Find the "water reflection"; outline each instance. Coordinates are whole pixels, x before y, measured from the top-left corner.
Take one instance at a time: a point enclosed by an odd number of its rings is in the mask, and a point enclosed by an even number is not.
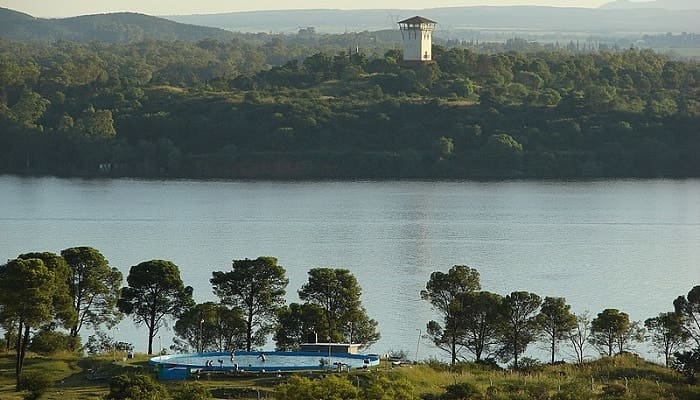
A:
[[[56,251],[78,245],[94,246],[127,275],[129,266],[154,258],[170,259],[181,267],[183,280],[194,287],[198,301],[214,299],[209,282],[212,271],[229,269],[232,259],[268,255],[277,257],[289,274],[288,301],[299,301],[296,292],[306,280],[309,268],[321,266],[345,267],[353,271],[363,289],[363,300],[370,316],[378,320],[383,338],[372,350],[379,352],[402,349],[414,353],[417,333],[434,314],[418,296],[432,271],[463,263],[480,270],[483,289],[504,294],[514,290],[529,290],[544,296],[566,296],[577,313],[589,308],[594,314],[607,307],[620,308],[639,321],[671,309],[673,299],[700,282],[697,267],[700,262],[700,180],[669,181],[525,182],[482,183],[462,182],[307,182],[303,183],[178,181],[154,182],[131,180],[97,181],[0,177],[0,251],[5,260],[28,251]],[[146,331],[125,320],[119,334],[136,340],[137,348],[145,349]],[[426,358],[438,352],[424,342],[419,355]],[[161,333],[165,343],[171,335],[167,330]]]

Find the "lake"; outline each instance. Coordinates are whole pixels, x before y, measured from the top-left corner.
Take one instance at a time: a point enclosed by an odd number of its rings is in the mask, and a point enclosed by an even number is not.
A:
[[[0,176],[0,256],[8,260],[28,251],[59,251],[72,246],[91,246],[100,250],[111,263],[127,275],[130,266],[152,259],[167,259],[179,265],[184,283],[194,287],[196,301],[214,300],[209,281],[213,270],[229,270],[233,259],[254,258],[264,255],[277,257],[289,276],[288,301],[298,301],[297,293],[312,267],[343,267],[352,270],[363,289],[362,301],[370,316],[378,321],[382,339],[370,349],[378,353],[403,349],[413,358],[418,346],[419,358],[442,357],[439,351],[418,336],[435,314],[419,295],[433,270],[446,270],[456,264],[466,264],[480,271],[483,289],[504,295],[516,290],[528,290],[543,296],[564,296],[575,311],[597,313],[606,308],[618,308],[639,321],[672,309],[672,301],[700,283],[700,180],[632,180],[571,182],[551,181],[465,182],[266,182],[94,180]],[[147,330],[126,319],[115,333],[117,340],[134,342],[137,351],[146,351]],[[170,345],[173,332],[161,331],[162,347]]]

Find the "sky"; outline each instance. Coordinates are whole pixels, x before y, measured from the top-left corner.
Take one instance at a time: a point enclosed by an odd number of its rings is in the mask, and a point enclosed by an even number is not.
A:
[[[0,6],[23,12],[37,17],[52,18],[101,13],[127,11],[155,15],[168,15],[201,14],[261,10],[311,9],[421,9],[439,7],[484,5],[500,6],[505,5],[544,5],[566,7],[597,7],[611,0],[434,0],[429,2],[418,0],[344,0],[334,1],[312,0],[256,0],[252,1],[232,0],[0,0]]]

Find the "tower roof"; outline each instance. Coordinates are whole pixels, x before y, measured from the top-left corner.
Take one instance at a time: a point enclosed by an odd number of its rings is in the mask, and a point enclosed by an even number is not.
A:
[[[408,24],[418,24],[425,23],[436,24],[436,22],[421,16],[416,16],[412,17],[402,21],[398,21],[399,24],[407,23]]]

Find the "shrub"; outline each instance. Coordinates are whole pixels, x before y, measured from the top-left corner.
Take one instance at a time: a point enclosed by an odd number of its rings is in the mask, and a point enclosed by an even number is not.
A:
[[[669,398],[674,398],[686,400],[696,399],[700,399],[700,386],[674,386],[670,388],[671,395],[667,396]]]
[[[531,400],[546,400],[549,398],[548,391],[548,387],[541,385],[534,385],[532,386],[527,386],[526,390],[527,390],[528,395]]]
[[[524,391],[526,387],[524,383],[519,381],[512,381],[510,382],[506,382],[502,385],[501,386],[503,392],[508,393],[514,394],[515,393],[520,393]]]
[[[627,392],[627,388],[623,385],[619,384],[609,384],[602,387],[603,394],[603,398],[615,398],[624,396]]]
[[[536,359],[528,357],[523,357],[520,361],[518,366],[519,370],[526,372],[538,372],[544,369],[542,362]],[[510,366],[512,370],[514,366]]]
[[[460,374],[468,372],[494,371],[494,370],[498,371],[503,370],[496,363],[494,359],[489,359],[478,362],[459,362],[454,365],[432,358],[422,362],[421,363],[426,365],[433,370],[437,372],[450,372]]]
[[[86,344],[85,349],[89,355],[93,355],[102,354],[113,349],[113,339],[103,332],[98,332],[97,334],[89,336]]]
[[[583,400],[579,395],[578,393],[574,392],[557,392],[550,398],[553,400]]]
[[[52,387],[54,382],[50,374],[43,372],[33,371],[31,372],[26,372],[22,374],[18,388],[20,390],[27,390],[29,393],[25,395],[25,400],[33,400],[38,399]]]
[[[489,358],[491,357],[475,361],[475,365],[480,365],[486,367],[485,370],[490,370],[499,371],[503,369],[498,364],[495,358]]]
[[[690,384],[695,384],[697,381],[696,375],[700,370],[700,348],[689,351],[674,353],[675,360],[673,363],[673,368],[678,372],[685,376]]]
[[[386,376],[382,376],[378,377],[374,376],[370,380],[369,384],[363,388],[360,398],[368,400],[382,400],[386,399],[399,400],[411,400],[415,398],[414,393],[415,390],[414,385],[405,379],[391,379]]]
[[[552,400],[589,400],[594,398],[595,396],[588,386],[582,384],[570,383],[561,386],[561,390],[552,396]]]
[[[185,383],[174,389],[171,395],[173,400],[207,400],[211,397],[211,393],[206,387],[199,383]]]
[[[164,387],[149,376],[140,374],[133,375],[123,374],[112,378],[109,385],[109,392],[104,399],[109,400],[158,400],[167,398],[167,392]]]
[[[397,359],[404,360],[408,358],[408,353],[406,350],[402,349],[399,350],[395,350],[391,349],[393,350],[389,350],[388,355],[390,359]]]
[[[281,400],[304,400],[311,399],[324,400],[347,399],[354,399],[358,398],[358,391],[346,377],[331,375],[321,380],[316,381],[294,375],[290,377],[287,382],[279,385],[275,388],[274,398]]]
[[[486,389],[486,393],[484,397],[485,399],[486,400],[505,400],[509,397],[505,394],[500,393],[500,391],[497,386],[490,386]]]
[[[460,383],[447,386],[445,394],[440,399],[447,400],[473,400],[482,399],[483,397],[479,389],[474,385],[468,382],[464,382]]]
[[[29,346],[29,350],[41,354],[52,354],[64,351],[70,351],[73,349],[79,348],[79,338],[74,338],[67,334],[49,330],[42,330],[33,337]]]
[[[512,394],[506,399],[509,400],[530,400],[530,399],[527,394],[521,393],[515,393],[517,394]]]

